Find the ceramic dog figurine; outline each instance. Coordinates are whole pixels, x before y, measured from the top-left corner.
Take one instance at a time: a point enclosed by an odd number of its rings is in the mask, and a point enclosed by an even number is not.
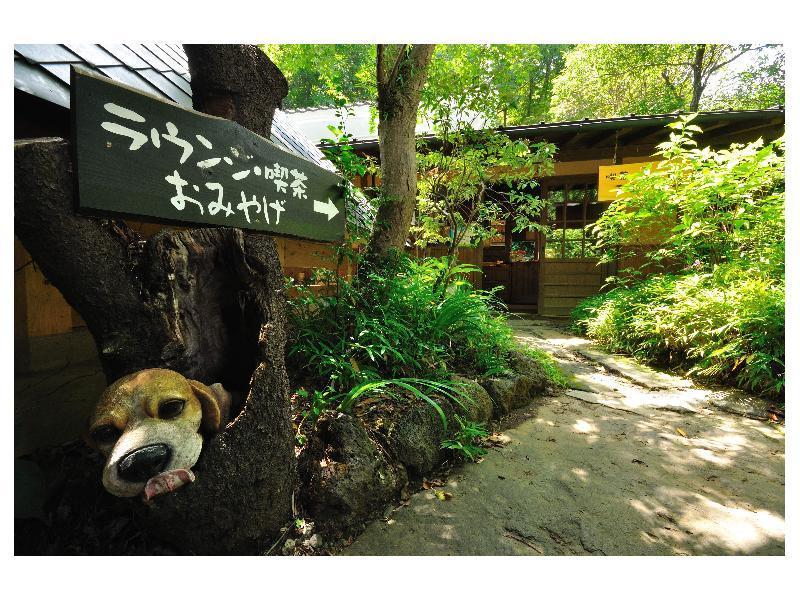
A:
[[[207,386],[168,369],[148,369],[131,374],[116,381],[105,390],[92,415],[87,441],[107,458],[102,477],[103,485],[111,494],[122,497],[131,497],[143,494],[144,500],[149,502],[154,496],[175,490],[196,479],[191,469],[199,458],[203,442],[203,434],[214,434],[227,424],[231,401],[231,395],[219,384]]]

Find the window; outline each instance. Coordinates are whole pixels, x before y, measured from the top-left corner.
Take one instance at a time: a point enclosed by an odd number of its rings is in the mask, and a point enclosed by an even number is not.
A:
[[[598,256],[593,245],[593,237],[586,227],[594,223],[606,207],[597,201],[597,184],[581,183],[550,188],[547,192],[550,203],[547,222],[551,229],[545,245],[545,257],[556,259],[571,259],[592,258]]]

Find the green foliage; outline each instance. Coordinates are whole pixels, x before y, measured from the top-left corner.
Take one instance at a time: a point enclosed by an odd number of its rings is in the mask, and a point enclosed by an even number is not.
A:
[[[438,136],[444,144],[436,150],[421,144],[417,159],[419,172],[418,189],[418,220],[410,232],[417,236],[417,244],[423,246],[429,243],[447,243],[451,256],[460,245],[468,240],[471,245],[496,234],[491,222],[506,218],[511,212],[515,214],[517,230],[541,228],[538,219],[544,201],[534,194],[537,178],[552,172],[555,146],[547,142],[531,143],[526,140],[511,140],[504,132],[476,131],[467,124],[455,121],[456,129],[451,129],[454,119],[446,117],[437,124]]]
[[[711,104],[711,108],[761,109],[785,104],[785,54],[782,46],[772,46],[759,54],[740,71],[730,75],[723,80],[720,85],[720,91],[713,100]]]
[[[739,265],[718,265],[712,272],[677,275],[658,275],[630,287],[621,287],[581,302],[571,316],[579,331],[597,340],[612,351],[628,353],[652,362],[677,366],[702,377],[733,382],[742,387],[772,397],[778,397],[783,390],[785,373],[784,327],[784,283],[763,274],[756,267],[743,271]]]
[[[692,137],[700,128],[692,124],[693,116],[687,116],[670,125],[673,130],[668,141],[658,146],[662,160],[652,167],[632,175],[621,188],[622,194],[603,214],[593,228],[606,261],[617,258],[619,251],[656,239],[662,243],[659,249],[648,254],[650,261],[707,270],[719,263],[735,261],[757,265],[777,276],[784,272],[784,208],[785,196],[783,139],[765,145],[761,139],[745,145],[735,143],[727,150],[714,151],[709,148],[698,149]]]
[[[443,107],[474,119],[475,127],[526,124],[544,120],[575,119],[688,110],[692,96],[691,64],[695,58],[696,44],[585,44],[577,45],[531,44],[438,44],[429,68],[428,85],[423,89],[421,105],[424,114],[434,120]],[[266,44],[261,46],[287,77],[290,91],[284,103],[287,108],[326,106],[338,101],[373,101],[376,96],[375,74],[376,46],[368,44]],[[707,44],[701,66],[705,87],[701,100],[703,109],[730,107],[736,109],[764,108],[785,103],[784,54],[781,45],[756,46],[737,59],[744,45]]]
[[[338,410],[349,413],[360,398],[368,394],[381,393],[390,397],[399,398],[392,388],[399,388],[409,393],[414,397],[424,401],[433,408],[441,420],[444,430],[447,431],[447,421],[446,416],[439,403],[432,395],[437,394],[444,396],[465,410],[473,400],[464,394],[460,387],[452,384],[426,379],[408,377],[364,382],[352,388],[338,406]]]
[[[523,44],[501,45],[456,44],[452,45],[437,45],[429,70],[429,83],[423,91],[422,107],[432,116],[440,104],[458,97],[462,109],[489,125],[507,125],[527,123],[544,118],[549,108],[553,80],[563,66],[563,54],[570,46],[546,44],[541,45]],[[376,45],[358,44],[266,44],[263,49],[285,74],[289,83],[289,94],[284,102],[287,108],[307,107],[328,105],[338,100],[350,102],[374,100],[376,96],[375,73]]]
[[[594,226],[606,260],[611,260],[657,232],[662,244],[646,254],[650,262],[672,272],[637,282],[623,277],[615,280],[621,287],[582,302],[572,315],[577,327],[613,350],[627,352],[655,362],[681,366],[696,375],[734,382],[742,387],[777,398],[784,388],[785,198],[783,139],[764,146],[762,140],[717,151],[696,148],[691,134],[700,130],[689,116],[672,125],[670,140],[660,146],[662,162],[633,176],[622,186],[621,194]]]
[[[377,168],[373,160],[356,153],[351,144],[354,136],[346,131],[345,124],[346,118],[353,115],[353,111],[346,104],[343,100],[336,100],[334,103],[337,108],[335,114],[338,120],[336,124],[326,126],[331,133],[331,138],[322,138],[321,143],[330,145],[322,151],[343,177],[347,219],[347,235],[345,240],[336,247],[337,254],[341,259],[345,253],[350,256],[353,243],[369,235],[370,224],[367,218],[360,222],[356,216],[360,214],[371,213],[369,201],[361,190],[353,185],[352,181],[357,176],[363,176],[366,172],[375,173]]]
[[[474,268],[442,259],[428,259],[418,262],[403,254],[395,254],[386,264],[363,275],[356,284],[339,277],[333,271],[319,270],[309,283],[323,282],[337,291],[335,296],[317,296],[307,284],[294,287],[296,297],[288,299],[292,332],[287,352],[295,371],[312,382],[315,390],[314,405],[320,409],[338,406],[347,411],[368,390],[389,395],[400,389],[435,405],[433,393],[449,398],[458,404],[464,401],[458,390],[448,382],[453,371],[478,376],[502,371],[507,366],[506,357],[513,344],[513,336],[503,316],[502,308],[490,293],[474,290],[464,276]]]
[[[538,44],[452,44],[437,46],[429,70],[428,84],[423,91],[421,106],[424,112],[434,120],[441,115],[442,109],[458,112],[460,118],[473,117],[482,125],[490,126],[524,124],[544,119],[549,111],[553,80],[563,67],[563,56],[569,45]]]
[[[700,68],[702,91],[700,108],[707,109],[725,105],[735,108],[765,108],[774,104],[776,95],[781,95],[784,86],[782,68],[769,67],[779,64],[780,58],[773,55],[769,47],[753,47],[749,45],[705,44],[702,59],[697,62],[697,44],[580,44],[565,55],[565,66],[553,83],[552,116],[556,119],[565,120],[619,116],[632,113],[639,114],[664,113],[690,109],[693,96],[693,62]],[[738,73],[732,69],[752,56],[767,64]],[[738,93],[724,95],[724,90],[733,85]],[[724,87],[719,80],[728,80]]]
[[[266,44],[261,47],[281,70],[287,78],[289,85],[289,92],[284,102],[285,108],[296,108],[326,106],[338,101],[351,102],[373,100],[376,94],[375,73],[376,50],[374,45],[368,44]]]
[[[465,420],[456,415],[456,418],[459,428],[455,435],[452,439],[447,439],[442,442],[441,448],[454,451],[462,455],[467,459],[471,461],[475,461],[480,457],[487,453],[486,449],[478,445],[482,439],[488,436],[488,432],[483,424]]]

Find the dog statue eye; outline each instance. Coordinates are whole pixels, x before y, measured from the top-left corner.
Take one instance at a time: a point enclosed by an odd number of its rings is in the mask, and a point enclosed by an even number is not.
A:
[[[160,403],[158,410],[158,416],[162,419],[172,419],[178,416],[182,412],[185,405],[185,400],[173,399]]]
[[[121,433],[117,428],[111,425],[103,425],[93,430],[90,435],[97,445],[105,445],[113,443],[120,437]]]

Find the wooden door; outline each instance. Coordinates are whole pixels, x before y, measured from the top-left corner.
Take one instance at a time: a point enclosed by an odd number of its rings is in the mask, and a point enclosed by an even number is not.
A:
[[[525,262],[512,262],[510,304],[536,305],[538,300],[539,274],[539,261],[529,261]]]

